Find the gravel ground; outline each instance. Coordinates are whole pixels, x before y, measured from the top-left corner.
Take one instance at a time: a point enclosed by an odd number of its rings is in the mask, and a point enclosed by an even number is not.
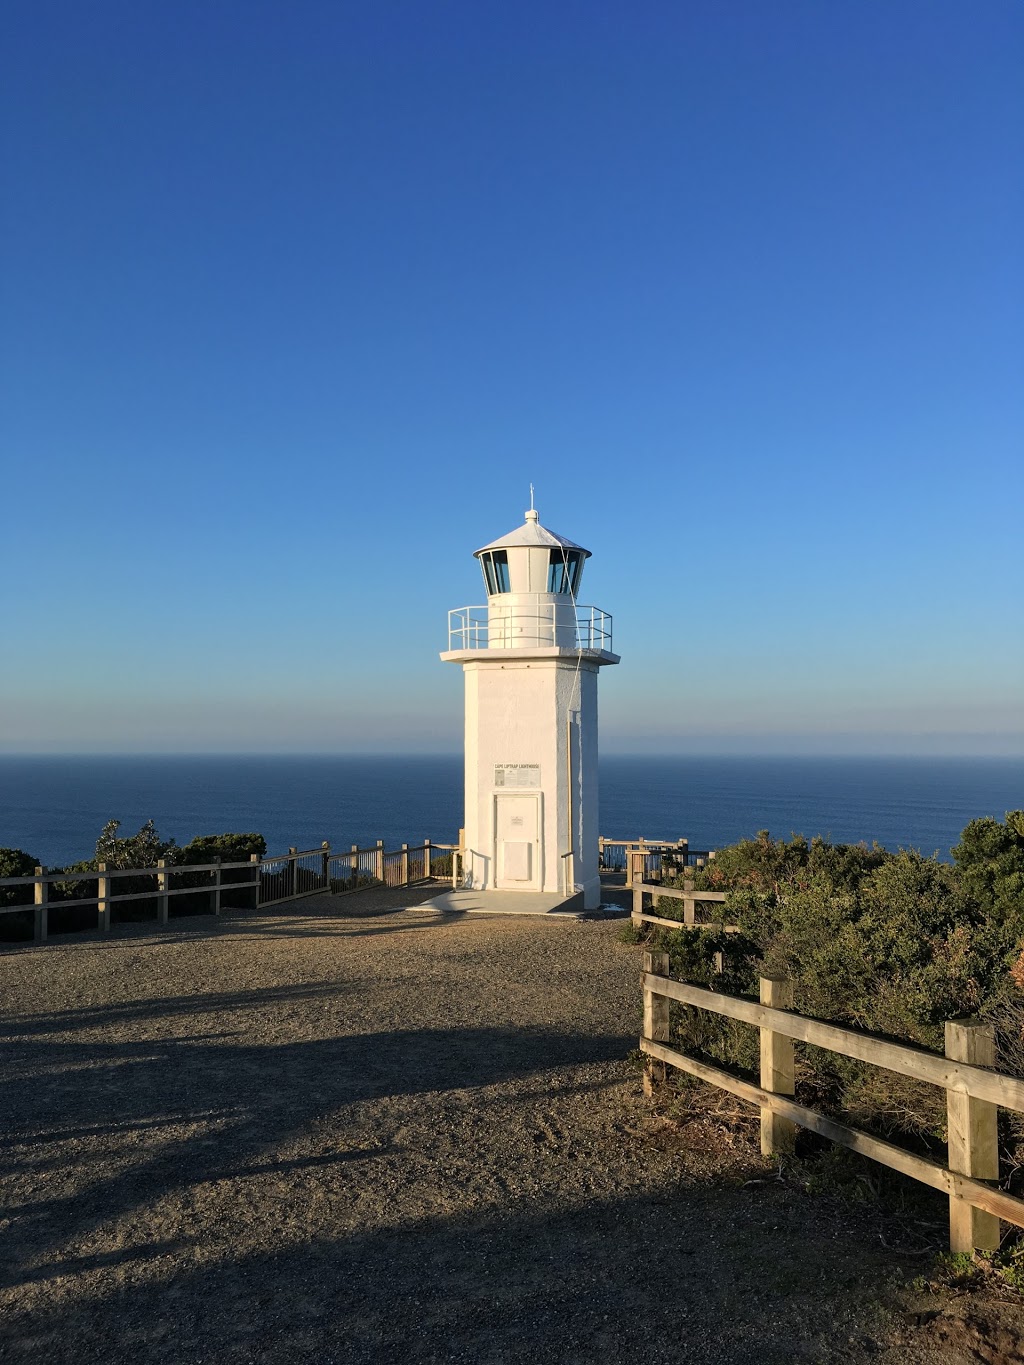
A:
[[[923,1266],[871,1241],[843,1212],[776,1181],[744,1186],[750,1168],[718,1137],[701,1153],[643,1100],[633,1051],[639,1029],[638,950],[620,943],[615,921],[441,917],[401,909],[430,893],[382,893],[300,903],[287,914],[182,921],[163,932],[137,925],[0,954],[4,1038],[3,1231],[0,1356],[4,1361],[91,1362],[530,1362],[933,1362],[1018,1360],[1019,1310],[933,1296],[922,1313],[901,1286]]]

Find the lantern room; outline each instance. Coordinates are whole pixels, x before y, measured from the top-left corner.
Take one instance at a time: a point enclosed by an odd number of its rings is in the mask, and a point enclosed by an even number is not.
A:
[[[475,556],[480,562],[488,598],[504,594],[550,594],[577,599],[584,561],[590,555],[590,551],[540,525],[538,512],[532,508],[527,512],[524,525],[475,552]]]

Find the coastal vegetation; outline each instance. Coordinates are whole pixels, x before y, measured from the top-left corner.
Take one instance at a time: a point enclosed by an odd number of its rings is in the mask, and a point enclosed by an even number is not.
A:
[[[154,867],[159,860],[178,870],[208,864],[218,859],[227,862],[247,861],[253,854],[266,855],[266,840],[258,833],[227,833],[197,836],[184,846],[161,838],[151,819],[132,835],[121,835],[119,821],[111,820],[102,829],[96,843],[94,856],[62,868],[45,868],[49,872],[67,872],[67,880],[51,884],[49,895],[51,932],[68,932],[95,926],[95,910],[89,906],[60,909],[60,903],[96,895],[96,874],[101,863],[111,870]],[[20,849],[0,848],[0,877],[32,876],[38,863],[35,858]],[[209,907],[208,880],[200,873],[195,874],[196,895],[175,897],[174,915],[207,913]],[[31,909],[21,914],[0,915],[0,941],[20,941],[32,938]],[[155,900],[144,898],[118,906],[119,920],[146,920],[154,914]],[[153,876],[118,879],[118,894],[142,896],[155,888]],[[0,906],[31,905],[33,887],[0,887]],[[224,872],[224,885],[245,880],[245,872]],[[177,886],[187,885],[188,872],[178,873]],[[231,892],[225,889],[223,904],[229,909]]]
[[[967,824],[948,864],[907,849],[892,853],[876,845],[833,845],[817,839],[773,839],[766,831],[722,850],[704,868],[688,870],[696,889],[727,893],[715,915],[741,930],[739,934],[709,927],[698,933],[655,929],[651,939],[669,953],[671,974],[712,989],[756,996],[758,976],[782,975],[794,982],[795,1008],[804,1014],[902,1039],[942,1052],[944,1021],[973,1015],[995,1026],[1000,1070],[1024,1077],[1024,811],[1010,811],[1003,821],[979,818]],[[945,1094],[935,1087],[808,1046],[798,1053],[797,1097],[800,1102],[882,1135],[896,1137],[925,1152],[945,1141]],[[683,1050],[747,1072],[758,1070],[757,1031],[717,1015],[679,1005],[672,1012],[673,1038]],[[1019,1193],[1024,1166],[1024,1118],[1001,1112],[1001,1145],[1007,1178]],[[689,1103],[700,1102],[702,1083],[677,1075],[676,1082]],[[680,918],[680,902],[663,897],[656,905],[659,917]]]

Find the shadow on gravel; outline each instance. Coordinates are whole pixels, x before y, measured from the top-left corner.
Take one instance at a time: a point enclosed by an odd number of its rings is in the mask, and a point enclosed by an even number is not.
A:
[[[314,1362],[338,1365],[402,1362],[532,1362],[537,1365],[699,1362],[703,1365],[787,1365],[791,1362],[860,1362],[875,1354],[876,1304],[891,1289],[892,1259],[815,1231],[812,1220],[783,1193],[756,1196],[720,1189],[591,1201],[542,1216],[520,1205],[509,1210],[412,1221],[384,1230],[331,1239],[311,1221],[308,1242],[263,1254],[211,1261],[187,1246],[177,1247],[173,1274],[161,1268],[134,1283],[97,1288],[59,1306],[43,1299],[29,1323],[7,1320],[5,1359],[171,1365]],[[125,1248],[125,1260],[162,1247]]]
[[[179,936],[218,936],[256,932],[288,937],[322,936],[326,926],[335,926],[338,933],[344,933],[349,924],[363,920],[402,915],[405,910],[437,895],[448,883],[433,883],[409,888],[370,888],[350,896],[316,895],[262,907],[226,907],[220,916],[204,913],[175,914],[172,908],[169,926],[159,926],[155,918],[141,921],[114,919],[110,932],[102,934],[94,928],[50,932],[49,943],[41,945],[25,939],[0,942],[0,954],[48,952],[58,945],[79,952],[102,952],[123,948],[127,940],[135,947],[158,947],[174,941]],[[465,919],[464,915],[427,916],[400,926],[404,928],[439,927]]]
[[[255,990],[198,993],[117,1002],[65,1010],[23,1015],[0,1024],[0,1037],[13,1038],[49,1033],[72,1033],[77,1030],[90,1030],[135,1019],[152,1021],[163,1018],[248,1010],[262,1006],[333,998],[361,987],[361,983],[347,979],[342,982],[320,982],[260,988]]]
[[[381,937],[396,933],[454,927],[463,924],[468,917],[464,914],[433,915],[422,911],[410,912],[405,906],[395,910],[377,911],[373,915],[355,916],[348,919],[330,919],[310,917],[304,921],[298,916],[294,922],[274,923],[252,927],[252,931],[266,936],[290,938],[305,937],[341,937],[346,938]],[[357,927],[361,919],[373,919],[372,927]],[[382,925],[376,922],[385,919],[390,921]]]
[[[31,1037],[15,1038],[5,1046],[4,1108],[18,1123],[3,1139],[14,1157],[19,1146],[31,1156],[39,1143],[55,1143],[89,1131],[126,1150],[112,1175],[73,1183],[70,1192],[7,1210],[24,1253],[35,1262],[100,1225],[182,1188],[236,1176],[241,1170],[282,1170],[288,1165],[268,1156],[348,1105],[392,1096],[432,1094],[493,1085],[547,1070],[623,1058],[634,1045],[633,1037],[588,1036],[535,1029],[478,1028],[405,1030],[266,1045],[233,1040],[226,1045],[184,1037],[112,1043]],[[139,1145],[137,1134],[167,1124],[159,1147]],[[5,1284],[17,1284],[24,1259],[16,1255],[4,1275]],[[288,997],[288,991],[254,992],[249,1004]],[[200,996],[194,1010],[206,1014],[211,1003]],[[97,1027],[93,1011],[84,1011],[83,1025]],[[188,1001],[175,1001],[174,1015],[186,1014]],[[351,1156],[341,1150],[330,1159],[343,1162]],[[74,1021],[63,1015],[65,1032]]]

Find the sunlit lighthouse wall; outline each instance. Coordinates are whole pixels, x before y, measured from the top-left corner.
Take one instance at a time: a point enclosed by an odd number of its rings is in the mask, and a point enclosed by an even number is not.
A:
[[[477,890],[559,893],[591,910],[601,903],[598,863],[598,751],[597,684],[600,667],[620,662],[611,649],[611,617],[596,608],[579,606],[579,590],[588,550],[544,528],[532,507],[521,526],[477,551],[487,592],[487,606],[459,608],[449,613],[449,647],[441,659],[462,665],[465,678],[465,831],[464,888]]]

